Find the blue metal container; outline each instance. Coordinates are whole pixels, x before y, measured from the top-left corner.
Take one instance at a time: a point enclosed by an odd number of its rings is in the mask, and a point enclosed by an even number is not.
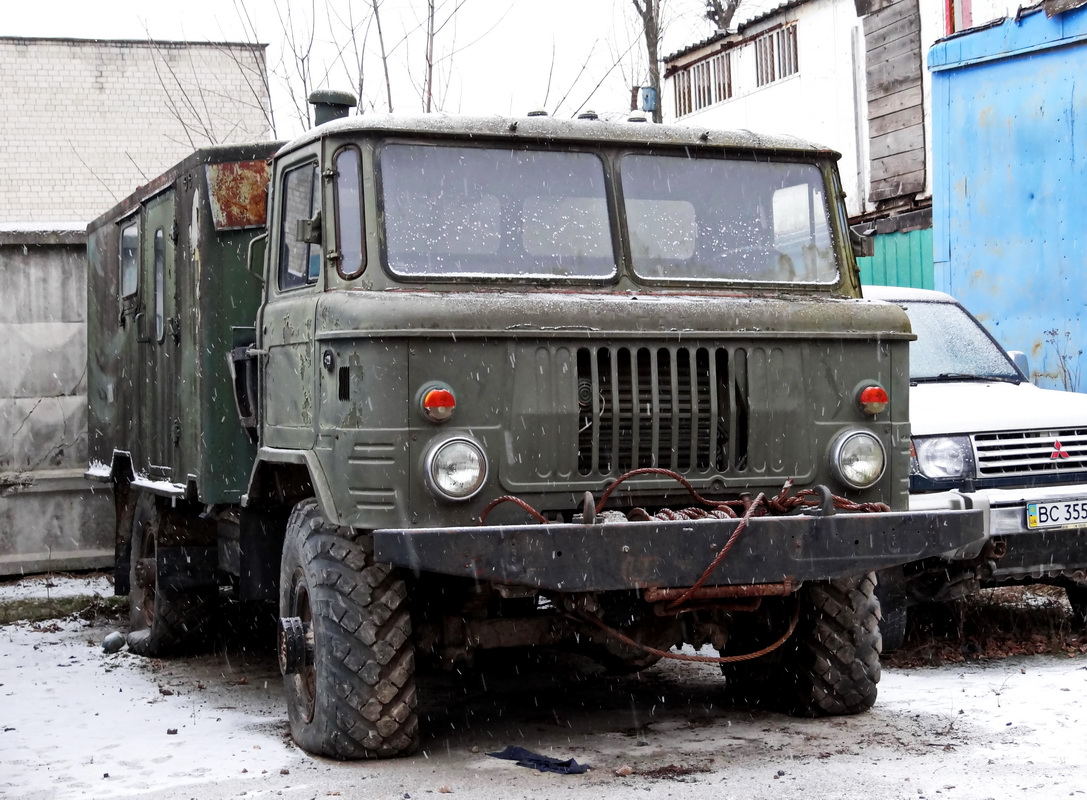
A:
[[[989,328],[1005,348],[1027,351],[1035,381],[1045,387],[1087,391],[1084,308],[1087,299],[1087,61],[1087,6],[1048,18],[1040,7],[984,28],[967,31],[936,43],[928,53],[932,79],[933,248],[935,288],[953,294]]]

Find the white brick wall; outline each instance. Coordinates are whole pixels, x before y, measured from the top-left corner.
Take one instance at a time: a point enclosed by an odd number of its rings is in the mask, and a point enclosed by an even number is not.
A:
[[[260,75],[266,69],[262,45],[201,43],[99,41],[93,40],[0,38],[0,223],[86,223],[200,146],[268,139],[269,127],[261,107],[269,106]]]

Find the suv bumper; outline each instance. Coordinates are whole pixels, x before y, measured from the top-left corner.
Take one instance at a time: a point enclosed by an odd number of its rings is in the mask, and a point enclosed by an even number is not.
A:
[[[572,592],[684,587],[694,585],[739,524],[739,519],[690,521],[656,521],[597,524],[552,524],[506,525],[445,529],[386,529],[373,532],[375,560],[421,572],[438,573],[506,584]],[[864,573],[954,551],[979,550],[985,541],[982,513],[971,510],[951,510],[934,513],[842,513],[829,516],[766,516],[753,519],[706,585],[739,585],[793,581],[824,580]]]
[[[937,512],[944,510],[972,508],[981,511],[984,518],[984,529],[988,538],[1004,544],[1006,550],[996,563],[991,579],[997,581],[1056,575],[1087,569],[1087,522],[1081,527],[1031,529],[1027,527],[1027,502],[1044,502],[1087,498],[1087,485],[1066,485],[1023,489],[989,489],[966,493],[955,491],[910,495],[910,511]],[[969,557],[965,554],[950,554],[951,559]]]

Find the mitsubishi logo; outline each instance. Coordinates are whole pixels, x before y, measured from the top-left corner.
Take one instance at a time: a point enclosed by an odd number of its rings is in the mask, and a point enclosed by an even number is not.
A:
[[[1054,448],[1050,455],[1050,459],[1069,458],[1070,456],[1069,452],[1063,448],[1059,440],[1055,440],[1054,444]]]

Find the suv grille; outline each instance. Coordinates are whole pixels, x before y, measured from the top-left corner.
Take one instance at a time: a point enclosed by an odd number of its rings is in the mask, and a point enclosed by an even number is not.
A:
[[[651,348],[604,347],[577,349],[579,420],[577,471],[584,476],[616,474],[640,467],[662,467],[686,474],[738,471],[746,469],[749,422],[747,356],[743,349],[670,346]]]
[[[1087,429],[1067,429],[1056,431],[1027,431],[974,435],[974,444],[979,477],[992,477],[1070,473],[1087,471]]]

